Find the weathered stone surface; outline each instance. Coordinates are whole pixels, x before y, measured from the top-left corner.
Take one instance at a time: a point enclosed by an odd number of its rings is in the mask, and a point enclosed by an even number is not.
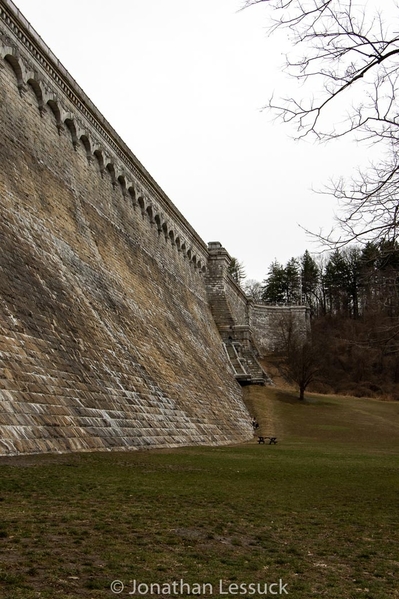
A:
[[[207,275],[207,286],[209,302],[213,316],[225,343],[235,345],[234,349],[228,348],[227,352],[238,380],[253,382],[271,382],[257,361],[257,357],[282,349],[281,323],[289,319],[293,320],[295,329],[305,336],[309,330],[309,312],[305,306],[275,306],[255,303],[247,297],[241,288],[229,274],[228,268],[232,258],[219,242],[210,242],[208,246],[209,253]],[[232,355],[239,348],[240,369],[238,368]],[[241,366],[245,368],[246,378],[240,370]]]
[[[28,23],[10,0],[0,1],[0,453],[121,449],[172,446],[183,444],[220,444],[244,440],[253,434],[237,380],[243,384],[269,382],[256,357],[278,348],[278,320],[293,314],[299,327],[306,331],[306,309],[254,306],[227,272],[231,258],[219,242],[205,244]]]
[[[220,444],[243,440],[252,436],[249,417],[242,401],[241,391],[230,370],[218,330],[209,308],[205,282],[208,248],[35,34],[9,0],[0,0],[0,207],[0,453],[121,449],[187,444]]]
[[[257,349],[262,357],[266,355],[282,349],[283,343],[282,327],[284,328],[291,319],[293,323],[296,331],[305,337],[308,333],[310,324],[309,317],[309,310],[304,306],[276,306],[256,304],[252,304],[249,311],[249,318],[250,326]]]

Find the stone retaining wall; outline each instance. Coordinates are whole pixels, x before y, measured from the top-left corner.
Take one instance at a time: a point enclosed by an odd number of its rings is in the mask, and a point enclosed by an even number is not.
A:
[[[254,340],[261,357],[271,353],[280,351],[283,347],[283,333],[282,329],[287,327],[291,319],[294,324],[294,328],[302,335],[306,337],[309,330],[309,310],[304,306],[275,306],[259,304],[252,304],[249,312],[250,316],[250,326]]]
[[[252,436],[249,417],[242,400],[241,390],[229,369],[218,330],[209,307],[205,282],[208,253],[207,247],[9,0],[0,0],[0,249],[0,453],[119,449],[174,446],[185,444],[221,444],[241,441]]]

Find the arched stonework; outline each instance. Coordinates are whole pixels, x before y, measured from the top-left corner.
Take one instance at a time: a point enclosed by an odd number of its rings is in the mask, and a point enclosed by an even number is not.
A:
[[[33,89],[41,116],[48,110],[53,115],[55,124],[59,133],[68,132],[75,150],[82,144],[89,162],[95,157],[98,163],[101,176],[108,172],[114,189],[120,187],[124,196],[129,196],[134,208],[140,203],[143,216],[147,214],[152,222],[157,224],[156,230],[164,233],[166,241],[170,241],[182,254],[186,251],[181,242],[183,229],[196,245],[200,240],[199,248],[204,264],[207,254],[204,243],[192,233],[191,227],[186,222],[182,222],[180,213],[172,216],[173,224],[169,224],[164,217],[155,218],[155,214],[161,214],[162,203],[166,202],[167,213],[174,212],[174,207],[132,154],[126,151],[119,139],[114,139],[114,132],[109,133],[104,126],[104,118],[98,118],[97,112],[85,96],[83,102],[80,97],[84,94],[58,62],[56,68],[40,47],[41,43],[39,39],[31,40],[20,34],[18,43],[4,31],[0,29],[0,56],[13,69],[16,79],[16,85],[21,95],[29,86]],[[1,10],[1,18],[9,18],[5,11]],[[14,31],[18,31],[18,24],[11,22]],[[151,204],[151,216],[146,210]]]
[[[73,147],[76,150],[78,146],[78,140],[76,126],[73,117],[69,116],[66,117],[64,121],[65,128],[70,132]]]
[[[4,54],[4,60],[10,65],[16,76],[17,86],[21,96],[25,88],[22,71],[21,63],[19,58],[16,52],[12,52]]]
[[[117,182],[116,177],[115,166],[110,157],[106,162],[106,170],[108,173],[110,177],[112,185],[114,189],[117,187]]]
[[[94,150],[93,154],[94,156],[97,160],[101,177],[103,177],[105,172],[105,167],[104,156],[102,150],[98,148]]]
[[[228,443],[244,440],[253,434],[238,386],[230,373],[221,341],[226,312],[230,334],[251,346],[246,297],[225,275],[229,262],[217,243],[209,249],[143,166],[9,0],[0,0],[0,126],[4,150],[0,186],[5,189],[0,198],[4,217],[0,221],[2,287],[5,291],[0,299],[0,350],[0,370],[9,371],[16,388],[0,377],[0,401],[14,418],[10,435],[4,435],[4,418],[0,423],[0,452],[63,451]],[[221,254],[225,270],[219,268]],[[23,376],[18,362],[22,358]]]
[[[154,216],[153,215],[153,208],[151,204],[149,204],[146,209],[146,211],[149,221],[151,225],[155,224]]]
[[[32,77],[32,78],[28,79],[28,85],[30,85],[34,92],[36,97],[40,114],[43,115],[46,109],[45,108],[44,96],[42,88],[39,81]]]
[[[166,242],[168,239],[168,226],[167,222],[163,222],[162,225],[162,229],[164,236]]]
[[[64,127],[61,116],[61,112],[57,100],[53,98],[49,98],[47,101],[47,105],[49,106],[50,110],[54,117],[56,126],[59,134],[64,130]]]
[[[88,134],[84,133],[80,135],[80,139],[85,149],[87,158],[89,162],[91,162],[93,158],[93,156],[90,138]]]
[[[137,205],[136,192],[135,186],[131,183],[128,183],[127,188],[128,192],[128,196],[129,196],[132,203],[133,208],[135,209]]]
[[[141,212],[142,217],[145,218],[146,208],[145,198],[144,196],[140,194],[137,199],[137,202]]]

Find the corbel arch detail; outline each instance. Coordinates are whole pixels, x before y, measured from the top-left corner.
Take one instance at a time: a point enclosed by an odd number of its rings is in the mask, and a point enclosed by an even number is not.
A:
[[[74,115],[68,114],[70,115],[67,115],[63,122],[64,122],[65,126],[69,131],[71,135],[71,138],[73,146],[75,150],[76,151],[78,147],[78,136],[76,124],[75,120],[73,116]]]
[[[118,183],[117,182],[116,176],[115,165],[111,158],[106,158],[105,163],[105,168],[106,172],[108,172],[110,176],[112,185],[114,189],[116,188]]]
[[[127,194],[127,187],[126,178],[124,174],[119,174],[117,178],[119,184],[121,188],[123,196],[125,197]]]
[[[154,218],[154,221],[156,225],[158,234],[159,236],[162,232],[162,223],[160,214],[156,214]]]
[[[166,242],[168,239],[168,225],[166,221],[164,221],[161,226],[162,227],[162,231],[164,235]]]
[[[149,219],[149,221],[151,225],[155,224],[154,213],[153,205],[150,202],[146,209],[146,212]]]
[[[93,155],[97,160],[99,167],[101,176],[103,179],[105,172],[105,162],[103,150],[99,147],[96,147],[93,152]]]
[[[141,211],[142,216],[144,219],[145,215],[146,205],[145,200],[145,196],[141,193],[139,193],[137,200],[138,205]]]
[[[90,137],[88,133],[85,132],[80,135],[80,140],[85,149],[86,153],[86,156],[89,162],[91,162],[93,158],[92,145],[92,143]]]
[[[135,185],[131,183],[130,182],[127,186],[127,190],[129,195],[134,209],[136,209],[137,203],[137,197]]]
[[[25,87],[22,62],[20,58],[16,49],[12,47],[8,47],[3,57],[6,62],[10,65],[15,75],[17,82],[17,87],[21,96],[22,96],[26,88]]]
[[[156,186],[154,187],[118,143],[100,121],[96,122],[96,114],[86,110],[80,103],[79,93],[57,73],[48,68],[44,57],[36,64],[30,53],[23,54],[19,44],[14,46],[11,39],[0,32],[0,56],[11,68],[15,76],[20,96],[28,89],[32,90],[37,102],[37,106],[41,116],[48,112],[54,119],[59,134],[68,130],[75,151],[82,144],[89,162],[96,158],[101,176],[108,172],[114,189],[121,187],[123,196],[132,203],[134,209],[139,205],[143,218],[148,219],[151,225],[155,224],[158,234],[163,235],[166,243],[170,242],[198,273],[203,274],[206,270],[200,249],[195,253],[197,246],[195,239],[193,245],[181,236],[185,229],[168,205],[165,214],[162,212],[163,198]],[[34,96],[30,93],[30,105]]]
[[[51,112],[53,115],[55,119],[56,125],[59,135],[61,134],[61,133],[64,129],[64,127],[61,116],[61,111],[59,105],[59,104],[56,98],[49,98],[46,103],[49,107]]]
[[[46,112],[45,106],[44,93],[41,82],[33,76],[27,80],[27,84],[31,87],[36,97],[39,111],[41,116]]]

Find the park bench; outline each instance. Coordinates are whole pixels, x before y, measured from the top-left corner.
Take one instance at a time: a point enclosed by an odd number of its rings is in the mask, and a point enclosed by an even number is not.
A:
[[[277,437],[271,436],[258,436],[258,443],[260,444],[265,443],[265,439],[269,439],[269,444],[277,444]]]

